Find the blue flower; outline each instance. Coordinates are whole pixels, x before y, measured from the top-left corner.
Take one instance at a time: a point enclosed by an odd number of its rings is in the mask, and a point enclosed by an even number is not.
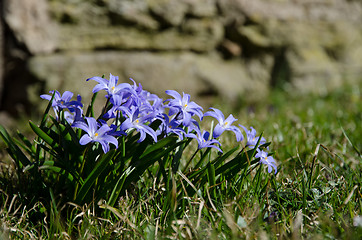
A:
[[[114,124],[111,124],[110,127],[111,130],[106,134],[117,137],[120,136],[127,135],[124,131],[120,130],[118,130],[118,126]],[[98,120],[101,125],[107,125],[107,122],[105,120],[101,119]]]
[[[73,97],[73,93],[69,91],[65,91],[62,96],[58,91],[55,91],[55,95],[53,90],[49,92],[51,95],[46,94],[40,95],[40,97],[49,101],[51,100],[53,94],[54,94],[54,98],[52,104],[52,106],[57,115],[60,110],[64,109],[68,109],[72,112],[74,112],[77,107],[83,107],[83,105],[81,102],[81,97],[79,94],[77,97],[77,101],[71,101],[72,97]]]
[[[120,129],[123,131],[134,128],[140,133],[140,138],[137,142],[142,142],[145,138],[147,134],[151,136],[154,140],[156,143],[157,141],[157,135],[155,131],[150,127],[147,125],[148,121],[153,119],[154,115],[153,114],[149,114],[144,116],[140,115],[140,112],[138,108],[132,107],[133,108],[129,109],[124,108],[124,113],[125,111],[127,117],[125,121],[121,124]]]
[[[102,124],[98,129],[98,125],[97,120],[91,117],[86,117],[87,124],[84,122],[77,122],[72,125],[85,131],[86,133],[81,138],[79,142],[81,145],[85,145],[91,142],[99,142],[101,145],[104,153],[108,152],[110,149],[109,143],[110,145],[110,143],[116,146],[117,149],[118,145],[118,141],[115,137],[108,134],[108,133],[113,130],[106,124]]]
[[[191,122],[191,119],[193,115],[197,115],[201,120],[203,116],[202,111],[203,110],[201,106],[200,106],[194,102],[190,102],[190,95],[188,94],[183,93],[183,97],[177,92],[173,90],[167,90],[166,93],[167,94],[175,98],[173,99],[169,99],[165,101],[169,101],[167,107],[169,107],[170,108],[169,115],[177,114],[180,113],[182,117],[182,121],[184,126],[189,126]]]
[[[214,108],[209,108],[211,109],[214,111],[209,111],[204,114],[204,116],[211,116],[218,120],[219,123],[216,125],[213,131],[213,137],[216,138],[220,136],[224,131],[231,131],[235,133],[237,141],[239,141],[243,140],[243,136],[240,130],[240,129],[235,126],[231,125],[238,120],[232,116],[234,115],[230,114],[226,120],[222,112],[218,109]]]
[[[165,135],[167,136],[173,133],[174,134],[175,134],[182,140],[185,133],[185,130],[180,127],[180,121],[179,121],[174,118],[170,118],[166,115],[168,114],[162,114],[164,120],[160,130],[162,130]]]
[[[255,154],[255,158],[260,158],[260,163],[264,164],[268,166],[268,171],[270,174],[273,169],[275,169],[275,174],[277,173],[277,169],[276,162],[272,156],[268,156],[268,153],[264,151],[258,149],[258,151],[256,155]]]
[[[249,147],[254,147],[258,142],[260,137],[257,137],[256,134],[256,130],[252,127],[250,127],[250,132],[248,129],[243,126],[239,124],[239,126],[243,128],[245,130],[247,138],[247,141],[246,146]],[[264,137],[263,136],[260,140],[259,145],[262,145],[266,143],[266,141]]]
[[[99,83],[93,88],[92,92],[95,93],[101,90],[106,90],[107,92],[106,98],[112,98],[113,96],[118,94],[123,91],[131,91],[134,89],[127,83],[122,83],[117,85],[118,80],[118,76],[114,76],[110,74],[109,80],[99,77],[96,76],[88,79],[86,81],[93,80]]]
[[[209,132],[204,130],[202,133],[198,132],[196,132],[196,135],[192,133],[186,134],[187,137],[190,137],[196,139],[198,142],[198,149],[207,148],[211,147],[216,149],[220,152],[222,152],[218,145],[220,145],[220,142],[215,139],[209,139],[210,135],[210,133]],[[213,144],[218,144],[216,145]]]
[[[73,123],[80,122],[84,122],[83,115],[82,117],[83,111],[83,109],[79,107],[77,107],[76,109],[75,107],[74,113],[73,113],[66,111],[64,113],[64,117],[69,124],[72,125]]]
[[[117,95],[112,98],[111,98],[110,102],[112,103],[112,107],[111,108],[107,113],[105,113],[103,117],[107,119],[116,118],[118,113],[124,109],[124,105],[123,107],[122,105],[124,102],[122,98],[122,96],[123,94],[119,95]]]

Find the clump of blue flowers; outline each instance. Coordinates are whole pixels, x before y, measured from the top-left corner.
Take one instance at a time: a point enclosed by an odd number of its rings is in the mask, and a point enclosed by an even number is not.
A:
[[[110,144],[117,148],[119,144],[116,136],[126,136],[135,131],[141,134],[137,142],[142,142],[148,137],[152,139],[155,143],[161,139],[171,135],[176,135],[179,139],[190,138],[196,139],[198,143],[198,149],[209,148],[214,148],[222,153],[221,144],[219,140],[220,136],[226,131],[230,131],[234,133],[236,137],[236,142],[242,142],[244,139],[241,129],[243,129],[246,135],[246,147],[255,147],[257,144],[262,145],[266,143],[265,137],[257,136],[256,130],[250,126],[250,130],[239,124],[240,128],[233,125],[237,120],[231,113],[225,120],[224,114],[219,109],[213,108],[203,114],[203,107],[190,100],[190,95],[185,93],[181,94],[173,90],[167,90],[166,92],[171,98],[164,100],[155,95],[143,89],[141,84],[137,85],[135,81],[132,79],[133,84],[125,83],[118,83],[118,77],[110,74],[109,80],[101,77],[93,77],[86,80],[92,80],[99,83],[93,88],[93,94],[103,90],[107,93],[106,95],[107,103],[104,110],[104,114],[97,119],[93,117],[85,117],[83,114],[83,105],[81,102],[81,98],[78,94],[77,100],[71,101],[73,93],[66,91],[61,96],[59,92],[51,90],[50,94],[54,94],[52,106],[58,117],[62,111],[68,122],[72,127],[82,129],[84,133],[79,142],[82,145],[99,142],[105,154],[111,149]],[[277,167],[274,158],[267,153],[265,147],[264,150],[256,148],[257,153],[255,157],[260,159],[260,163],[268,166],[268,173],[272,172],[277,173]],[[206,117],[211,117],[218,121],[211,134],[205,130],[200,129],[200,122]],[[151,124],[156,121],[161,122],[156,129],[151,128]],[[47,100],[51,100],[53,95],[41,95],[41,97]]]
[[[32,205],[35,201],[54,202],[57,195],[60,203],[90,204],[101,200],[111,207],[116,206],[118,199],[136,186],[140,189],[144,188],[145,179],[152,179],[152,184],[166,190],[162,197],[163,210],[166,214],[170,208],[177,212],[178,207],[187,205],[190,197],[195,196],[203,198],[205,202],[222,207],[222,196],[231,196],[244,188],[245,179],[257,168],[257,176],[274,177],[277,172],[276,162],[269,150],[270,143],[252,127],[247,128],[237,123],[237,119],[231,114],[226,117],[219,109],[211,108],[206,111],[191,99],[191,95],[167,89],[168,99],[163,99],[145,90],[131,78],[129,83],[119,83],[119,78],[110,74],[109,80],[102,77],[93,77],[86,80],[98,82],[93,89],[92,99],[86,107],[79,95],[75,97],[72,92],[66,91],[62,94],[55,90],[40,97],[49,101],[40,124],[28,122],[36,137],[32,142],[19,132],[16,139],[11,137],[4,128],[0,126],[0,136],[6,144],[9,155],[13,158],[19,173],[31,186],[21,199],[30,199]],[[105,91],[104,106],[99,114],[95,114],[94,105],[100,91]],[[229,131],[235,144],[222,145],[222,136]],[[204,119],[212,120],[212,128],[203,129]],[[264,169],[273,174],[261,175]],[[49,114],[52,108],[56,115]]]

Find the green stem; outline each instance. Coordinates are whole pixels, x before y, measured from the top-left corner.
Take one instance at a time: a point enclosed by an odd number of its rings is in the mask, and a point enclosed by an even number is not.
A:
[[[102,118],[106,112],[107,111],[107,107],[110,101],[110,98],[108,98],[104,107],[102,111],[102,115],[101,113],[100,118]]]
[[[187,168],[190,164],[193,159],[200,149],[197,149],[187,163],[184,168],[183,172],[184,172],[188,169]]]
[[[73,199],[74,200],[76,199],[78,190],[79,188],[81,178],[82,180],[82,175],[83,173],[86,160],[84,159],[86,159],[86,155],[89,150],[91,146],[91,144],[89,144],[86,148],[83,154],[81,166],[79,174],[80,179],[78,181],[75,188]]]

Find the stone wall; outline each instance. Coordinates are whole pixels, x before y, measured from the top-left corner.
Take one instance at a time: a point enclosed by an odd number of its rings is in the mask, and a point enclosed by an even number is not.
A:
[[[1,107],[2,98],[3,84],[4,66],[4,28],[2,19],[0,17],[0,105]],[[0,2],[0,13],[3,13],[3,2]]]
[[[216,95],[224,99],[225,103],[235,103],[241,98],[252,101],[265,99],[270,87],[281,87],[297,93],[314,92],[323,94],[339,86],[345,81],[361,80],[362,61],[362,5],[360,1],[342,0],[184,0],[46,0],[4,0],[4,20],[10,40],[6,41],[7,63],[3,75],[5,92],[12,92],[19,88],[18,83],[25,85],[26,94],[20,94],[27,101],[36,102],[40,92],[55,89],[62,91],[69,90],[82,94],[86,98],[90,97],[90,90],[95,84],[84,82],[88,77],[113,74],[119,76],[121,81],[126,81],[131,77],[142,84],[145,89],[162,95],[165,90],[170,89],[187,92],[200,99]],[[14,94],[4,94],[2,108],[8,108],[16,102],[25,103],[19,96],[14,98]],[[23,73],[14,75],[19,79],[10,79],[9,62],[18,62]]]

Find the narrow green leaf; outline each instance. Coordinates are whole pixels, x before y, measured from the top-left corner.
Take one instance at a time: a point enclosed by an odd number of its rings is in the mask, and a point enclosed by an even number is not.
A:
[[[180,160],[182,156],[186,143],[186,142],[182,144],[177,148],[175,153],[172,159],[172,169],[173,173],[176,173],[178,171],[180,163]]]
[[[211,162],[213,163],[215,167],[217,167],[221,164],[236,151],[239,147],[238,145],[237,147],[235,147],[227,152],[222,154],[223,155],[218,156],[214,161]]]
[[[138,178],[142,175],[144,171],[157,161],[167,155],[176,148],[184,142],[177,142],[165,149],[160,149],[153,151],[152,150],[152,154],[150,153],[137,160],[132,163],[133,166],[136,167],[134,171],[128,176],[124,185],[125,185],[125,189],[130,185],[132,181],[136,180]]]
[[[57,142],[56,144],[56,141],[41,129],[33,123],[30,120],[29,122],[30,126],[37,135],[47,143],[54,148],[58,148],[59,146]]]
[[[103,155],[93,170],[88,176],[81,187],[79,191],[76,195],[75,201],[77,204],[81,204],[89,191],[91,187],[98,178],[101,173],[105,170],[109,162],[113,157],[116,151],[112,150],[106,154]]]
[[[196,169],[202,166],[203,166],[204,161],[210,152],[211,150],[211,148],[207,148],[205,152],[201,154],[200,160],[198,162],[194,167]]]
[[[140,158],[145,158],[150,155],[154,153],[154,152],[167,146],[176,142],[177,141],[177,137],[171,136],[164,138],[156,143],[147,148],[146,149],[142,155],[141,154]]]
[[[15,138],[12,139],[14,143],[15,144],[22,149],[28,154],[31,156],[32,155],[36,153],[32,151],[34,149],[29,149],[29,147],[24,144],[19,140]]]
[[[209,162],[207,166],[208,166],[208,180],[209,186],[211,189],[212,187],[211,192],[213,199],[214,199],[218,198],[216,196],[215,186],[216,184],[215,173],[215,169],[214,165]]]
[[[12,156],[17,163],[19,165],[20,162],[23,166],[27,166],[31,164],[31,162],[25,155],[18,146],[14,142],[12,138],[8,133],[5,128],[0,125],[0,136],[3,140],[6,145],[7,145],[9,154]],[[21,167],[23,167],[22,166],[18,166]]]
[[[353,144],[353,143],[350,139],[342,126],[341,125],[341,129],[343,134],[351,145],[357,154],[361,157],[362,157],[361,151],[359,150],[355,144]]]
[[[97,92],[95,93],[94,93],[92,97],[91,102],[88,107],[86,113],[85,117],[86,116],[87,117],[91,116],[89,117],[94,117],[94,103],[98,94],[98,92]]]
[[[113,207],[120,194],[124,185],[124,183],[127,177],[135,168],[127,168],[122,174],[119,178],[116,184],[113,189],[108,201],[108,204]]]
[[[54,99],[55,94],[56,92],[54,91],[52,95],[52,98],[50,100],[44,113],[43,116],[40,126],[41,127],[43,127],[45,125],[46,121],[46,120],[48,116],[49,111],[52,105],[52,103]]]
[[[17,132],[18,137],[22,140],[22,141],[28,148],[31,152],[35,153],[36,150],[34,145],[21,133],[19,132]]]
[[[60,173],[65,170],[64,169],[60,167],[56,166],[54,166],[54,161],[45,161],[45,162],[41,167],[40,165],[39,170],[48,170],[52,171],[56,173]],[[74,177],[70,173],[66,173],[67,177],[70,181],[73,181]]]
[[[215,170],[214,165],[209,162],[207,166],[208,172],[208,173],[209,186],[214,186],[216,184],[215,175]]]
[[[30,164],[26,166],[21,170],[24,172],[26,172],[34,168],[35,164]]]
[[[167,155],[172,151],[173,151],[179,146],[183,143],[181,142],[177,142],[171,145],[167,148],[164,149],[164,148],[155,149],[155,150],[145,155],[141,155],[143,156],[139,159],[139,162],[153,162]]]

